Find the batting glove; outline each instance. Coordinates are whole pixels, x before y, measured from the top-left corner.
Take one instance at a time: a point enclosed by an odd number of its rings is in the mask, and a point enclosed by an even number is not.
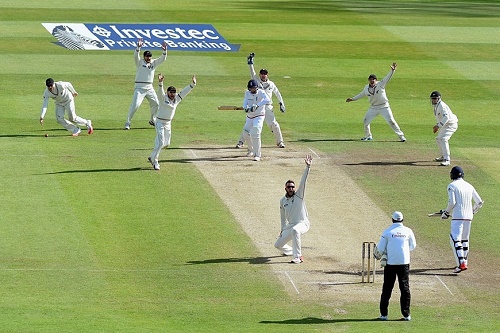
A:
[[[248,65],[252,65],[254,64],[253,59],[255,54],[253,53],[249,53],[251,54],[247,57],[247,61]]]
[[[451,216],[450,215],[447,211],[443,211],[442,216],[441,214],[441,219],[447,219]]]
[[[279,104],[280,106],[280,111],[284,113],[286,112],[286,108],[284,104],[280,102]]]

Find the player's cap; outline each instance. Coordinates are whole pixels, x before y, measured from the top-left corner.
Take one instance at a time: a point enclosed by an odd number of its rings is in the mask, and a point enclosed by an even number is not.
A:
[[[259,73],[262,74],[268,75],[266,74],[268,74],[268,70],[264,68],[262,69],[260,69]]]
[[[176,88],[174,86],[170,86],[167,88],[167,92],[174,92],[175,93],[176,92]]]
[[[377,76],[374,74],[370,74],[368,78],[369,79],[373,79],[377,80]]]
[[[48,78],[47,80],[46,78],[46,84],[47,88],[48,86],[52,86],[54,84],[54,80],[52,78]]]
[[[431,91],[430,98],[439,98],[441,97],[441,93],[438,91],[433,91],[432,93]]]
[[[247,87],[248,89],[253,88],[257,88],[258,86],[258,84],[256,80],[252,79],[251,81],[250,79],[247,85]]]
[[[459,166],[455,166],[451,169],[450,173],[450,177],[453,181],[454,180],[465,177],[464,176],[464,172],[463,169]]]
[[[402,222],[403,220],[403,214],[400,212],[399,211],[395,211],[392,215],[392,221],[395,222]]]
[[[143,53],[144,57],[152,57],[152,53],[148,50],[149,51],[146,51]]]

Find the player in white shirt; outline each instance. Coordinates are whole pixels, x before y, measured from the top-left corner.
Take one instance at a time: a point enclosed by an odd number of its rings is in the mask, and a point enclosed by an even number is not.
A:
[[[410,260],[410,252],[416,248],[416,240],[413,231],[409,228],[403,225],[403,214],[397,211],[392,214],[392,225],[383,232],[378,243],[374,254],[376,258],[380,259],[384,253],[387,257],[387,263],[384,269],[384,279],[380,301],[380,320],[387,320],[388,316],[388,307],[395,281],[397,276],[400,293],[400,308],[403,316],[402,320],[411,321],[410,308],[411,296],[409,282]]]
[[[442,166],[446,166],[450,165],[450,150],[448,141],[458,128],[458,118],[453,113],[447,104],[442,101],[441,95],[438,91],[434,91],[430,94],[431,104],[433,105],[434,113],[437,123],[433,127],[433,133],[438,132],[436,139],[437,144],[442,155],[434,160],[439,161]]]
[[[274,114],[272,102],[272,95],[274,94],[277,98],[279,102],[281,112],[286,112],[286,108],[281,94],[275,83],[268,78],[268,73],[267,69],[261,69],[258,76],[255,71],[253,59],[255,53],[251,53],[247,58],[247,62],[249,66],[251,79],[257,80],[260,89],[264,91],[268,95],[270,102],[265,105],[265,122],[271,130],[275,137],[277,147],[281,148],[285,148],[282,134],[279,123],[278,123]],[[241,134],[236,148],[242,148],[244,139],[244,129]]]
[[[40,118],[40,124],[44,124],[44,118],[47,110],[49,99],[53,99],[55,102],[56,121],[63,126],[67,130],[72,133],[72,136],[77,136],[81,133],[81,129],[77,126],[86,126],[88,130],[88,134],[93,134],[93,129],[91,121],[80,117],[76,115],[74,99],[78,94],[71,83],[60,81],[56,82],[51,78],[46,79],[46,88],[43,97],[43,103]],[[68,116],[68,120],[64,118],[66,112]]]
[[[125,125],[126,130],[130,129],[131,125],[131,121],[135,113],[142,103],[145,97],[149,101],[151,113],[156,113],[159,105],[158,99],[153,86],[154,77],[156,68],[167,59],[167,45],[165,41],[162,44],[163,51],[162,56],[156,59],[152,59],[152,53],[146,50],[143,54],[143,59],[140,59],[139,53],[141,48],[144,44],[142,38],[138,38],[137,46],[134,52],[134,58],[136,66],[135,86],[133,96],[133,100],[130,107]],[[154,122],[150,122],[150,125],[154,126]]]
[[[276,241],[274,246],[284,254],[293,256],[291,263],[299,264],[303,262],[301,242],[301,235],[305,234],[310,229],[310,223],[307,210],[305,203],[305,191],[306,183],[312,162],[312,155],[307,155],[305,159],[306,168],[302,176],[299,187],[295,189],[295,182],[289,179],[285,184],[285,195],[280,201],[280,213],[281,225],[279,237]],[[292,246],[286,244],[290,241],[292,242]]]
[[[405,142],[406,138],[400,128],[393,116],[385,90],[386,85],[392,77],[397,67],[397,63],[393,63],[389,72],[382,81],[377,81],[377,76],[374,74],[369,75],[368,82],[369,82],[359,94],[353,97],[347,98],[346,102],[355,101],[363,97],[367,96],[370,102],[370,106],[363,120],[365,135],[361,140],[364,141],[371,141],[373,138],[370,128],[370,124],[377,115],[381,114],[388,124],[398,136],[401,142]]]
[[[159,81],[158,96],[157,96],[160,104],[157,112],[151,114],[150,122],[155,124],[156,133],[155,146],[148,160],[152,165],[155,170],[160,170],[159,160],[159,156],[162,148],[170,146],[171,136],[171,122],[174,118],[177,106],[191,91],[196,85],[196,76],[192,76],[192,82],[177,94],[175,86],[168,86],[166,95],[163,86],[164,76],[160,73],[158,76]]]
[[[450,177],[453,181],[447,186],[448,196],[448,205],[443,211],[441,218],[447,220],[451,214],[450,244],[452,248],[457,266],[453,269],[455,274],[468,269],[469,239],[472,219],[473,215],[477,213],[484,203],[474,187],[463,179],[464,175],[463,169],[458,166],[454,166],[450,172]]]
[[[246,113],[246,121],[244,127],[244,138],[248,148],[247,156],[254,158],[254,161],[261,161],[261,135],[265,113],[264,106],[270,102],[268,95],[263,90],[259,89],[257,81],[252,79],[248,82],[247,87],[248,89],[245,93],[243,104],[243,108]]]

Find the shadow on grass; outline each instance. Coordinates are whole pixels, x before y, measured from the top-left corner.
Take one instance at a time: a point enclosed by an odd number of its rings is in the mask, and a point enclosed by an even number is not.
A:
[[[134,168],[118,168],[102,169],[82,170],[70,170],[53,172],[43,173],[43,175],[63,174],[80,173],[88,173],[109,172],[126,172],[135,171],[150,170],[150,168],[142,168],[136,167]]]
[[[338,138],[340,139],[299,139],[291,141],[288,142],[307,142],[305,143],[312,142],[350,142],[361,141],[358,139],[342,139]]]
[[[209,259],[197,261],[189,261],[185,264],[192,265],[208,264],[231,263],[235,263],[246,262],[250,264],[266,264],[270,263],[272,258],[280,258],[284,256],[277,255],[279,256],[261,257],[254,257],[232,258],[223,258]]]
[[[368,162],[350,163],[345,163],[342,165],[351,166],[359,166],[363,165],[370,166],[395,166],[399,165],[406,166],[410,166],[427,167],[432,166],[441,167],[439,164],[433,163],[429,161],[372,161]]]
[[[260,321],[259,323],[264,324],[296,324],[300,325],[321,324],[335,323],[350,322],[356,322],[377,321],[381,321],[377,318],[363,319],[364,318],[356,319],[352,318],[338,319],[327,319],[312,317],[305,317],[307,318],[295,319],[289,319],[273,321],[269,320]]]
[[[456,276],[457,274],[451,272],[454,267],[451,268],[445,267],[441,268],[437,268],[415,269],[410,269],[410,275],[429,275],[450,276]],[[360,271],[347,271],[334,270],[330,271],[324,271],[324,274],[334,274],[343,275],[360,276],[361,278],[362,272]],[[379,269],[375,271],[376,275],[383,276],[385,270]],[[446,273],[442,273],[438,271],[447,271]]]

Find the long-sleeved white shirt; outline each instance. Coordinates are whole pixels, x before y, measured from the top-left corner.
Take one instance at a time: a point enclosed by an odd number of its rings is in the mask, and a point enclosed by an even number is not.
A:
[[[163,51],[163,54],[159,58],[151,60],[149,64],[145,60],[140,58],[140,49],[135,49],[134,56],[136,67],[135,88],[143,88],[148,86],[152,86],[154,80],[155,70],[160,64],[166,60],[167,56],[167,50]]]
[[[286,195],[280,200],[280,203],[281,231],[290,228],[299,223],[304,223],[309,224],[308,214],[304,199],[306,183],[310,168],[310,166],[306,166],[306,168],[303,174],[300,183],[295,193],[291,198]]]
[[[448,105],[441,100],[439,100],[439,102],[435,105],[434,106],[434,113],[437,123],[436,125],[440,128],[446,125],[453,125],[458,123],[458,119],[456,116],[451,110]]]
[[[387,253],[387,265],[403,265],[410,264],[410,252],[416,248],[416,240],[413,232],[409,227],[404,226],[402,222],[393,222],[391,226],[385,230],[384,230],[378,243],[377,248],[380,253]]]
[[[163,86],[164,85],[160,85],[157,92],[157,96],[159,101],[159,107],[157,113],[152,117],[156,116],[157,119],[170,121],[174,118],[177,106],[184,98],[187,94],[188,95],[195,86],[192,82],[190,85],[186,86],[183,90],[176,94],[174,100],[171,100],[165,92]]]
[[[261,80],[259,75],[255,72],[254,66],[255,65],[251,64],[249,65],[251,78],[256,80],[259,84],[259,88],[263,90],[269,98],[270,102],[268,104],[272,105],[272,94],[274,93],[280,103],[284,105],[284,102],[281,94],[274,82],[268,79],[267,81],[263,81]]]
[[[389,81],[392,77],[395,71],[391,69],[387,75],[381,81],[377,81],[372,88],[368,83],[360,93],[353,97],[352,96],[352,100],[355,101],[363,97],[367,96],[369,100],[371,107],[376,108],[382,108],[389,107],[389,102],[386,94],[385,87]]]
[[[70,82],[56,81],[54,84],[52,92],[46,86],[43,96],[43,103],[40,118],[44,118],[48,107],[49,99],[53,99],[56,105],[65,106],[74,100],[73,94],[77,92],[76,91]]]
[[[451,211],[452,219],[457,220],[473,220],[473,214],[482,206],[483,202],[481,198],[473,186],[462,178],[458,178],[450,183],[447,188],[448,194],[448,204],[445,210],[450,213]],[[474,200],[474,207],[472,203]]]
[[[264,106],[270,102],[268,95],[262,90],[258,88],[255,94],[252,94],[248,89],[245,93],[243,104],[243,109],[247,109],[255,105],[258,107],[252,112],[247,112],[247,118],[254,118],[260,116],[264,116],[265,112]]]

